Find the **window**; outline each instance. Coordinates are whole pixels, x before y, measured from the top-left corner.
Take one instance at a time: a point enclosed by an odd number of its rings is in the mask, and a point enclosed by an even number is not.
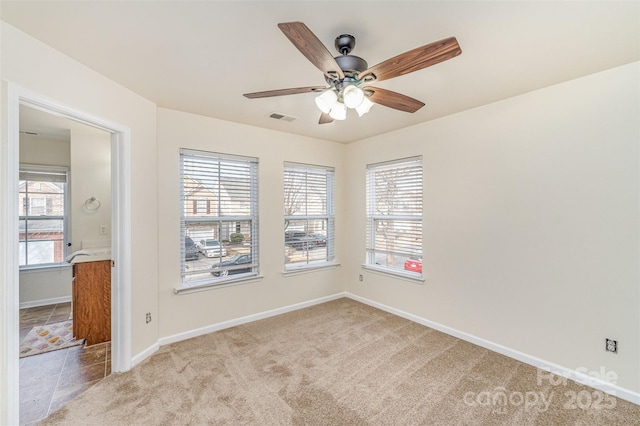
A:
[[[320,265],[324,263],[334,263],[334,168],[291,163],[287,162],[284,166],[284,231],[285,253],[285,269],[301,268]]]
[[[421,156],[396,161],[367,165],[367,184],[366,193],[367,211],[366,266],[414,277],[422,277],[422,209],[423,187]]]
[[[21,269],[56,265],[64,262],[67,249],[66,245],[68,229],[67,213],[68,209],[68,193],[67,189],[68,175],[68,169],[63,167],[41,166],[21,164],[19,175],[19,264]]]
[[[256,158],[243,157],[183,149],[180,151],[181,165],[181,239],[182,243],[181,258],[182,287],[187,287],[209,283],[223,283],[232,279],[258,275],[258,163]]]
[[[27,197],[28,215],[31,216],[40,216],[45,215],[47,210],[46,208],[47,202],[47,198],[41,197]],[[32,191],[37,188],[32,188],[31,193]]]
[[[208,214],[209,213],[209,209],[208,208],[209,204],[206,199],[197,199],[196,201],[195,199],[196,205],[195,214],[198,215],[204,214]]]

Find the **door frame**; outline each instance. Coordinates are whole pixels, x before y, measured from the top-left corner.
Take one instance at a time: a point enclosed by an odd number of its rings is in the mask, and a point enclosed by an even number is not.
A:
[[[123,372],[132,368],[131,301],[131,131],[128,127],[81,111],[9,82],[3,82],[3,95],[4,113],[2,119],[5,123],[2,138],[5,142],[0,150],[0,193],[5,207],[0,210],[0,286],[0,374],[8,379],[0,383],[0,408],[0,412],[5,411],[6,417],[0,416],[0,423],[19,424],[19,277],[18,254],[18,214],[19,126],[19,106],[22,104],[96,128],[109,132],[111,136],[111,146],[112,230],[111,234],[112,254],[112,292],[111,320],[112,346],[111,351],[113,372]]]

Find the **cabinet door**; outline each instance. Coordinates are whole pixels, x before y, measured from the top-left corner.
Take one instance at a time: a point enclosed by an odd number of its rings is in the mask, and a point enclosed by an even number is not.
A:
[[[73,299],[74,333],[77,339],[85,338],[87,346],[111,340],[111,292],[110,261],[90,262],[78,263],[74,265]]]

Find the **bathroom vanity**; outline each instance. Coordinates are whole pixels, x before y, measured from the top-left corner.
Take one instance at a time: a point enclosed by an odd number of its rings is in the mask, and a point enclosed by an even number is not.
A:
[[[111,341],[111,259],[104,259],[105,256],[77,256],[72,262],[73,271],[72,292],[72,310],[74,338],[79,339],[86,339],[86,346]]]

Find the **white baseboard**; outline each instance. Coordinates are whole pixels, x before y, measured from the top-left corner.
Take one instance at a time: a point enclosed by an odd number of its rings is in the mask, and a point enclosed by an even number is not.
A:
[[[546,361],[541,359],[506,347],[441,324],[365,298],[345,291],[344,296],[357,301],[442,332],[468,342],[517,360],[537,368],[588,386],[640,406],[640,393],[629,390],[581,372]]]
[[[24,302],[20,302],[19,308],[22,309],[34,307],[43,306],[61,303],[71,302],[71,296],[65,296],[61,297],[32,301]]]
[[[131,369],[152,355],[158,350],[160,346],[158,342],[157,342],[152,345],[146,349],[136,355],[132,358],[131,367]]]
[[[279,308],[234,319],[210,325],[185,332],[165,337],[159,339],[159,346],[163,346],[172,343],[188,339],[221,330],[263,319],[290,312],[319,304],[346,297],[346,292],[336,293],[336,294]]]

